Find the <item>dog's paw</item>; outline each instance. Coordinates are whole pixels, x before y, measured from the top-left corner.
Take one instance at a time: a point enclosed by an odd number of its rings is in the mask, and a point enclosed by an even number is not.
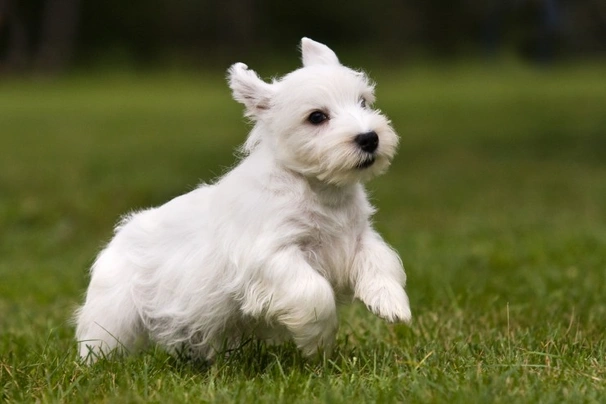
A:
[[[397,284],[384,284],[367,291],[360,298],[366,305],[371,312],[389,322],[401,322],[410,323],[412,316],[409,304],[409,300],[403,288]]]

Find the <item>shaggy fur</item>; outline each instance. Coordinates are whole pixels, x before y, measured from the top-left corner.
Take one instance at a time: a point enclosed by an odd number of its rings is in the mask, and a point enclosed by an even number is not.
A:
[[[399,140],[386,118],[370,106],[374,100],[373,86],[364,74],[341,65],[332,49],[304,37],[301,43],[303,67],[269,84],[240,62],[229,69],[228,78],[235,99],[245,105],[247,115],[255,125],[242,149],[245,156],[239,164],[213,185],[204,185],[159,207],[127,215],[116,228],[115,236],[94,262],[85,303],[76,313],[77,337],[81,357],[89,362],[115,351],[132,351],[149,338],[172,352],[185,352],[192,357],[210,359],[224,348],[234,347],[250,334],[275,343],[291,338],[306,356],[330,350],[337,328],[336,303],[358,297],[372,312],[389,321],[410,321],[411,314],[404,289],[405,275],[399,257],[370,225],[373,212],[362,183],[387,170]],[[364,144],[359,135],[375,132],[377,145]]]

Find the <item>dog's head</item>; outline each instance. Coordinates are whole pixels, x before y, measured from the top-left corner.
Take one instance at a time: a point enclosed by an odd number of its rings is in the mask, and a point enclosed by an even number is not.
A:
[[[385,171],[396,152],[398,137],[392,128],[388,119],[372,107],[374,100],[374,86],[365,74],[341,65],[335,53],[329,47],[304,37],[301,42],[303,67],[271,83],[261,80],[256,73],[241,63],[234,64],[229,70],[228,80],[235,99],[246,106],[246,115],[256,123],[243,148],[245,152],[251,153],[262,144],[268,147],[282,165],[311,178],[316,178],[323,182],[340,185],[366,180]]]

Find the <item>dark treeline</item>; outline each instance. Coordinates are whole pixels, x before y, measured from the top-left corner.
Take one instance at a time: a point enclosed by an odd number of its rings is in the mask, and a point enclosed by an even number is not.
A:
[[[61,71],[73,65],[89,65],[105,61],[123,61],[143,66],[152,65],[173,59],[202,64],[231,59],[234,51],[241,57],[252,57],[260,52],[290,50],[300,37],[306,35],[344,49],[373,49],[374,53],[389,58],[421,54],[431,57],[447,58],[471,54],[496,54],[506,49],[536,62],[579,56],[606,54],[606,2],[602,0],[437,0],[429,1],[407,0],[350,0],[346,2],[327,1],[323,2],[264,0],[111,0],[95,1],[73,0],[0,0],[0,70],[5,71]]]

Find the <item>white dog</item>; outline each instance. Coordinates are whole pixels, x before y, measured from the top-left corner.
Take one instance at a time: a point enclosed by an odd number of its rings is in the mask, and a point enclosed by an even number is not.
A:
[[[389,321],[410,321],[409,301],[403,287],[406,279],[399,257],[372,227],[370,218],[374,211],[366,196],[362,183],[387,170],[399,140],[387,119],[371,106],[374,100],[373,86],[364,74],[341,65],[335,53],[326,46],[303,37],[301,43],[303,67],[271,83],[265,82],[240,62],[229,68],[228,79],[235,99],[243,104],[254,126],[242,149],[245,156],[239,164],[213,185],[204,185],[161,206],[129,215],[118,224],[114,237],[94,263],[85,303],[76,313],[77,337],[81,357],[89,362],[116,350],[132,351],[148,338],[174,353],[183,350],[192,357],[210,359],[223,349],[234,347],[250,335],[275,343],[291,338],[306,356],[330,350],[337,330],[336,302],[357,297],[374,313]]]

